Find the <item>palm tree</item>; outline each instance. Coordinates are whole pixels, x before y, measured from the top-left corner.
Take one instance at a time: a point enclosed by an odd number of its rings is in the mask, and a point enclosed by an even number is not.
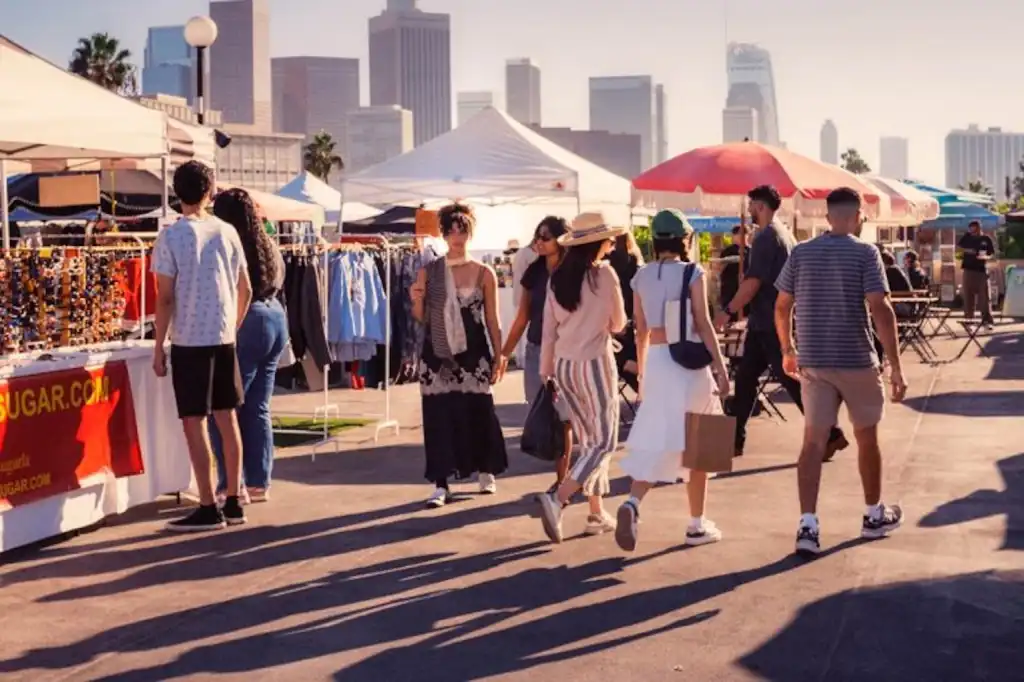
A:
[[[325,182],[329,182],[330,175],[335,170],[344,170],[344,163],[341,157],[335,153],[336,143],[329,132],[322,130],[304,147],[304,169]]]
[[[85,78],[107,89],[120,94],[134,94],[137,89],[136,67],[130,62],[131,52],[127,49],[122,49],[118,40],[106,33],[97,33],[88,38],[81,38],[73,54],[68,67],[69,71]]]
[[[841,154],[841,167],[850,172],[856,174],[863,174],[871,172],[871,168],[855,148],[850,148]]]
[[[983,180],[980,177],[979,179],[970,181],[965,185],[960,185],[959,189],[972,193],[994,197],[994,192],[991,187],[987,186]]]

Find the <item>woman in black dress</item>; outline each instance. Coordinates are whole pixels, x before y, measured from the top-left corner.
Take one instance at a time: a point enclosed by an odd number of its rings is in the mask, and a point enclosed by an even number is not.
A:
[[[450,501],[449,478],[464,479],[477,472],[481,493],[496,493],[495,477],[507,469],[507,453],[491,390],[492,384],[500,379],[501,366],[492,349],[501,349],[501,332],[497,307],[497,280],[493,269],[467,256],[467,247],[475,227],[475,218],[470,207],[454,204],[439,210],[440,229],[449,249],[447,255],[422,269],[410,291],[414,316],[427,326],[419,366],[426,465],[425,477],[436,486],[427,503],[429,507],[440,507]]]

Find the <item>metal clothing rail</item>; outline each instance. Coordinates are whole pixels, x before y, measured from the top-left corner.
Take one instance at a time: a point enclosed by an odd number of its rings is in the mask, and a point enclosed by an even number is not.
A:
[[[303,253],[314,253],[322,250],[323,262],[320,273],[321,289],[326,293],[322,297],[321,309],[325,330],[329,324],[329,298],[326,294],[329,289],[329,258],[331,253],[346,250],[345,247],[361,244],[379,246],[385,253],[385,296],[389,306],[388,313],[385,317],[385,331],[384,411],[383,418],[375,424],[374,443],[379,442],[380,435],[384,430],[393,429],[396,436],[399,432],[399,423],[391,417],[390,374],[392,334],[392,323],[390,311],[390,303],[392,294],[391,281],[391,255],[392,245],[386,237],[375,235],[340,235],[338,243],[298,243],[281,246],[282,250]],[[313,420],[323,419],[323,428],[320,440],[313,444],[311,453],[313,460],[320,448],[333,444],[335,453],[339,451],[339,439],[330,433],[329,420],[331,416],[340,417],[340,409],[337,403],[331,403],[329,378],[330,362],[322,367],[324,376],[322,393],[323,403],[314,408]],[[275,433],[283,434],[308,435],[308,430],[273,428]]]

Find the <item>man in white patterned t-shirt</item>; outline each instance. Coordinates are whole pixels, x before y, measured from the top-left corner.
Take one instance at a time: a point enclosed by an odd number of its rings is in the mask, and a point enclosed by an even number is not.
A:
[[[237,330],[246,314],[252,294],[243,248],[235,228],[207,212],[215,185],[212,169],[194,160],[176,169],[173,189],[181,204],[182,218],[159,233],[152,256],[152,269],[157,279],[156,342],[152,367],[159,378],[167,375],[167,360],[164,345],[170,330],[170,369],[178,413],[181,419],[200,496],[200,507],[184,518],[170,522],[167,527],[174,531],[202,531],[245,523],[245,516],[238,498],[241,474],[241,440],[235,411],[242,401],[243,393],[235,346]],[[227,497],[222,510],[215,502],[211,447],[206,420],[211,413],[222,439],[227,481]]]

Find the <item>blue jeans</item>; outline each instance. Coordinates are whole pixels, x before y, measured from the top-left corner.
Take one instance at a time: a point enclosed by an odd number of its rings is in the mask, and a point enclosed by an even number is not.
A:
[[[237,336],[237,355],[244,394],[243,403],[237,411],[242,443],[242,464],[243,482],[248,487],[265,489],[270,486],[274,451],[270,406],[275,380],[277,365],[288,339],[287,321],[284,309],[277,300],[252,302]],[[210,435],[218,471],[218,491],[226,491],[227,485],[221,438],[215,424],[210,420]]]

